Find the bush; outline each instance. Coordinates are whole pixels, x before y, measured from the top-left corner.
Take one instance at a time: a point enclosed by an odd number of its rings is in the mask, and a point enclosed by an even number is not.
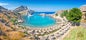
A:
[[[61,17],[63,17],[67,15],[68,13],[68,11],[66,9],[61,15]]]
[[[81,9],[76,8],[72,8],[68,13],[66,16],[66,18],[70,21],[74,23],[74,25],[80,24],[81,18],[82,18],[82,14],[80,10]]]

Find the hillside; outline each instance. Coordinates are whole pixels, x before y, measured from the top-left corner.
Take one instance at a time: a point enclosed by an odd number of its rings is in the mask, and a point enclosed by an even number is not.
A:
[[[18,22],[17,23],[18,19],[18,18],[20,14],[19,14],[9,11],[3,7],[0,6],[0,12],[1,10],[0,15],[0,40],[19,40],[24,38],[25,34],[24,32],[20,31],[21,30],[23,29],[21,28],[17,28],[20,26],[17,26]]]

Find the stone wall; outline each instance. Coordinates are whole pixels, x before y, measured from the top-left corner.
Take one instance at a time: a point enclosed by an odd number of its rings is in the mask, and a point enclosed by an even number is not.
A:
[[[80,9],[82,13],[82,19],[85,20],[86,20],[86,5],[82,5],[80,8]]]

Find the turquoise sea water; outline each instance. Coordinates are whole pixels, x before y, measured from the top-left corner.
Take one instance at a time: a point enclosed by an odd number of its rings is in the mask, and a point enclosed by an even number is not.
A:
[[[25,15],[27,16],[22,16],[24,20],[24,23],[21,24],[25,26],[35,27],[38,28],[36,27],[41,28],[42,28],[50,26],[55,24],[55,19],[52,18],[48,16],[43,17],[35,13],[35,14],[32,15],[34,16],[29,16]]]

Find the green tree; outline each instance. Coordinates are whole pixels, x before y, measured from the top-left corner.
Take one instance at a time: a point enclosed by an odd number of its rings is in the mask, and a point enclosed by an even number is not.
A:
[[[57,12],[55,15],[58,16]]]
[[[80,9],[76,8],[72,8],[66,16],[66,17],[69,21],[73,22],[74,25],[78,25],[76,24],[80,23],[82,17],[82,13],[81,13]]]
[[[61,17],[64,17],[65,15],[65,18],[68,13],[68,11],[66,9],[61,15]]]
[[[17,19],[13,18],[11,18],[11,22],[13,22],[13,24],[17,24]]]

